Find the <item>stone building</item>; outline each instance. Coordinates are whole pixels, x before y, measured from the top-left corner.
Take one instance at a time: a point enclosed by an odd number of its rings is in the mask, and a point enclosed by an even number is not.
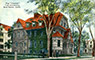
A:
[[[13,38],[13,52],[17,51],[19,53],[34,53],[32,54],[41,53],[43,51],[47,52],[47,43],[48,45],[47,40],[46,32],[42,16],[40,14],[36,13],[35,15],[34,13],[34,17],[32,17],[24,21],[25,20],[19,19],[18,19],[15,26],[14,25]],[[53,50],[52,48],[53,51],[54,49],[57,50],[57,49],[62,50],[59,52],[65,53],[69,53],[73,50],[70,50],[74,47],[69,47],[69,46],[73,45],[73,42],[70,31],[70,27],[69,29],[67,25],[67,20],[66,20],[67,18],[61,13],[59,12],[54,14],[54,19],[58,17],[58,14],[60,14],[60,15],[54,28],[54,30],[53,30],[51,39],[54,40],[56,40],[57,41],[57,39],[59,44],[57,45],[61,47],[58,48],[53,46],[55,45],[54,43],[58,44],[57,43],[57,42],[53,42],[51,43],[52,45]],[[45,16],[48,20],[48,15],[46,15]],[[63,50],[66,48],[63,47],[64,45],[67,49],[67,50]],[[66,44],[63,43],[67,42],[66,43]],[[64,52],[67,51],[69,52]],[[55,22],[54,20],[53,22]],[[57,33],[57,37],[56,35]],[[68,45],[68,48],[67,46]],[[69,51],[68,49],[69,48]]]
[[[26,23],[24,20],[18,19],[14,27],[13,32],[13,41],[12,50],[13,52],[17,51],[19,53],[28,53],[28,52],[29,44],[28,46],[29,41],[27,33],[25,29],[24,30],[24,26]]]
[[[4,24],[0,23],[0,51],[5,52],[12,52],[12,48],[9,48],[5,47],[5,42],[8,42],[8,40],[11,40],[11,36],[8,36],[8,31],[11,27]]]

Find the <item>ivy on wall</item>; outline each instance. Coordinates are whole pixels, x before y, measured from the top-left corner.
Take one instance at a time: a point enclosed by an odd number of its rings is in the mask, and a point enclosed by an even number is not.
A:
[[[46,35],[45,28],[43,28],[39,29],[27,30],[29,36],[30,34],[31,32],[31,37],[30,35],[29,38],[31,43],[30,50],[32,50],[32,53],[41,53],[42,49],[47,49],[47,39]],[[42,47],[41,42],[41,40],[43,45]],[[36,47],[33,45],[36,44]],[[35,31],[36,31],[36,32],[35,33]]]

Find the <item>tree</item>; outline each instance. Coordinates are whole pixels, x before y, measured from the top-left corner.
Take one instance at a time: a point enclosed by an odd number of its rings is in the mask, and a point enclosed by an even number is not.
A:
[[[86,0],[71,0],[71,1],[64,4],[65,8],[65,9],[69,14],[69,18],[70,16],[71,21],[77,28],[79,32],[78,43],[77,57],[80,57],[80,49],[81,37],[82,31],[85,25],[89,20],[88,17],[90,15],[88,15],[90,12],[93,6],[93,5],[90,1]]]
[[[89,39],[89,34],[85,31],[83,31],[81,37],[81,48],[83,48],[83,51],[86,45],[85,41]],[[79,34],[78,31],[75,31],[71,33],[73,34],[74,45],[76,48],[74,49],[75,53],[78,47],[77,43],[78,45],[78,38]]]
[[[5,42],[5,48],[6,46],[9,50],[10,49],[12,45],[12,41],[11,40],[7,40],[9,41]]]
[[[42,15],[43,20],[46,30],[47,37],[47,41],[48,43],[47,44],[48,56],[50,56],[50,47],[51,39],[50,41],[52,30],[53,32],[53,29],[55,26],[57,22],[58,19],[60,19],[58,18],[62,16],[59,12],[56,18],[55,14],[56,15],[55,13],[57,13],[59,9],[59,5],[56,4],[58,3],[62,0],[57,1],[59,0],[29,0],[28,3],[31,2],[35,1],[38,6],[38,10],[37,8],[38,13]],[[47,15],[46,16],[46,14],[47,14]]]

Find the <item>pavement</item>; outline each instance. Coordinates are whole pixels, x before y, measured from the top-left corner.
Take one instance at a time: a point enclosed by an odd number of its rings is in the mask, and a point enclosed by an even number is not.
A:
[[[56,60],[65,60],[63,59],[68,60],[95,60],[95,57],[89,56],[83,56],[80,58],[76,58],[76,56],[68,56],[64,57],[55,57],[43,58],[38,58],[26,59],[21,59],[24,60],[53,60],[51,59]]]

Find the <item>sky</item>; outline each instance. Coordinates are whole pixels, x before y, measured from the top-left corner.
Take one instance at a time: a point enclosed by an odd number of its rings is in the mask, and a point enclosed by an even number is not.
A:
[[[33,17],[33,14],[27,14],[27,12],[25,12],[25,9],[34,10],[38,7],[33,3],[27,3],[28,0],[0,0],[0,23],[6,24],[7,25],[12,26],[14,22],[16,22],[18,18],[25,20],[31,17]],[[16,5],[14,6],[12,7],[14,8],[3,8],[7,5]],[[87,27],[86,27],[83,29],[86,30],[88,33],[89,31]],[[95,32],[95,29],[92,27],[93,32]],[[15,6],[18,6],[18,8],[15,8]],[[95,10],[92,11],[95,13]],[[94,35],[95,37],[95,33],[93,33]],[[91,0],[94,1],[95,3],[95,0]],[[68,17],[67,14],[66,16]],[[95,16],[95,15],[94,14],[94,16]],[[94,17],[94,19],[95,19],[95,18]]]
[[[7,25],[12,26],[13,22],[17,21],[18,18],[25,20],[33,16],[33,14],[27,14],[27,12],[25,12],[25,9],[30,9],[31,7],[31,10],[34,10],[37,6],[34,5],[34,3],[27,3],[28,0],[0,0],[0,23],[2,23]],[[12,7],[14,8],[3,8],[7,5],[11,5],[9,4],[14,5],[16,5]],[[15,6],[18,6],[18,8],[15,8]]]

